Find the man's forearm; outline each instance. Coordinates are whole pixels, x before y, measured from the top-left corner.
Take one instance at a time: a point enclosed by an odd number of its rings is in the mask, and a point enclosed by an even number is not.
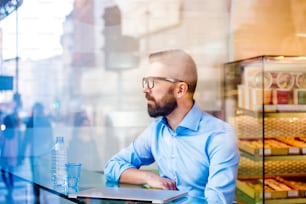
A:
[[[137,169],[133,168],[129,168],[122,173],[120,177],[120,183],[140,184],[147,184],[147,180],[149,179],[150,174],[154,174],[153,173]],[[151,176],[152,178],[152,175]]]
[[[151,172],[137,169],[133,168],[129,168],[122,173],[120,177],[120,181],[121,183],[138,184],[145,184],[149,186],[149,187],[163,189],[176,190],[176,182],[166,178],[163,178],[156,174]]]

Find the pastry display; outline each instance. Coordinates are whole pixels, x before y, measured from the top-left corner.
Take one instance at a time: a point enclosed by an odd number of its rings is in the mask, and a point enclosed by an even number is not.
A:
[[[306,142],[300,139],[300,137],[291,137],[287,136],[289,137],[277,137],[276,139],[282,142],[290,145],[294,147],[306,148]]]
[[[268,186],[274,190],[277,191],[289,191],[293,189],[287,186],[287,185],[272,178],[270,179],[265,179],[264,184]]]
[[[238,168],[237,183],[237,191],[236,198],[243,203],[274,203],[281,204],[306,203],[306,91],[306,56],[278,56],[264,55],[225,63],[224,82],[224,119],[232,125],[237,133],[238,145],[241,157]]]
[[[265,198],[267,199],[280,198],[293,198],[304,197],[306,190],[306,181],[300,181],[295,178],[296,179],[292,180],[294,179],[278,176],[274,177],[271,177],[263,179],[254,179],[238,180],[238,189],[239,187],[243,188],[250,194],[257,195],[255,196],[260,197],[259,195],[263,188],[264,186],[264,192],[270,194],[265,194]]]
[[[306,190],[306,182],[298,181],[294,181],[289,179],[285,179],[279,176],[275,178],[276,180],[285,184],[296,190]]]
[[[239,146],[240,150],[241,150],[254,155],[255,156],[261,156],[262,154],[262,149],[264,149],[264,155],[270,156],[277,155],[289,155],[306,154],[306,136],[304,137],[286,137],[264,138],[264,142],[260,139],[241,139],[239,143]]]

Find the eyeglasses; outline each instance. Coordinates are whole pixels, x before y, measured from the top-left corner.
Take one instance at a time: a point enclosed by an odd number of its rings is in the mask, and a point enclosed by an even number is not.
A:
[[[142,80],[142,84],[143,88],[147,88],[152,89],[154,86],[154,81],[156,80],[160,80],[169,82],[173,83],[180,82],[184,82],[184,81],[173,78],[163,77],[144,77]]]

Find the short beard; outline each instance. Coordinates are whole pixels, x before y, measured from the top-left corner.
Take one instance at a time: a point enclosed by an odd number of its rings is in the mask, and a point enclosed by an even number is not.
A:
[[[146,96],[147,99],[155,102],[155,106],[148,104],[147,109],[148,107],[148,113],[150,117],[154,117],[165,116],[169,115],[177,106],[177,102],[172,93],[173,91],[174,90],[170,89],[167,95],[163,97],[160,101],[161,102],[157,102],[152,98],[148,96]]]

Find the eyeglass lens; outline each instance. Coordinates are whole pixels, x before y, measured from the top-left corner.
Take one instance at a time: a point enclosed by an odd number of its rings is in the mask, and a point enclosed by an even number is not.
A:
[[[147,78],[143,78],[143,85],[142,83],[143,87],[143,88],[147,88],[152,89],[154,86],[154,79]]]

